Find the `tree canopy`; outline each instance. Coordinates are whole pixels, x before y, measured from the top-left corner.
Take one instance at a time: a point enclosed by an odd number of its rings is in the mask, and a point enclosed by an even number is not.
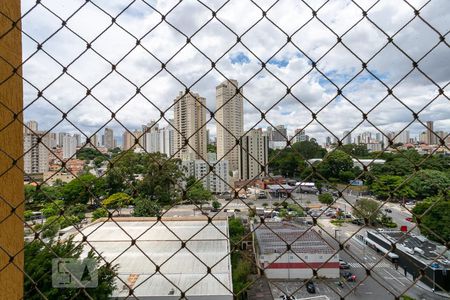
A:
[[[357,218],[366,219],[370,220],[371,223],[375,222],[378,218],[380,213],[378,209],[379,205],[377,201],[371,199],[365,198],[361,198],[355,203],[353,211],[353,215],[357,217]]]
[[[440,171],[434,170],[419,170],[410,181],[411,188],[415,191],[418,199],[423,199],[428,197],[435,196],[439,194],[448,190],[450,186],[450,177],[445,173]]]
[[[341,180],[346,181],[350,178],[352,178],[354,174],[349,175],[349,172],[352,172],[353,168],[353,161],[350,155],[340,150],[334,150],[325,157],[322,162],[318,163],[317,169],[320,174],[331,181],[336,181]]]
[[[332,203],[333,203],[334,200],[332,194],[330,193],[321,193],[323,194],[319,194],[318,199],[320,203],[328,205]]]
[[[418,202],[412,211],[414,215],[420,218],[419,228],[422,234],[426,236],[430,239],[444,244],[450,242],[450,199],[449,195],[442,194],[437,196],[429,197],[420,202]]]
[[[412,189],[410,184],[407,181],[407,177],[394,175],[382,175],[375,179],[370,186],[370,189],[374,195],[383,200],[387,199],[392,196],[391,200],[400,199],[412,198],[416,196],[416,192]]]
[[[117,274],[117,266],[107,267],[100,259],[93,250],[89,251],[87,258],[94,259],[96,263],[96,268],[98,276],[98,286],[86,289],[89,297],[78,288],[54,288],[52,284],[52,259],[60,257],[66,259],[77,259],[81,264],[82,260],[83,247],[82,244],[75,243],[71,240],[59,241],[44,245],[39,239],[25,245],[25,271],[28,276],[24,276],[24,289],[26,293],[26,299],[42,299],[42,294],[45,298],[52,299],[94,299],[105,300],[110,298],[115,287],[114,279]],[[37,288],[40,293],[35,292]]]
[[[304,178],[308,167],[305,160],[315,158],[321,158],[325,156],[326,150],[319,145],[314,139],[309,141],[303,141],[292,144],[292,146],[287,148],[269,151],[269,170],[276,175],[282,175],[290,177],[300,177]]]
[[[160,216],[162,212],[161,206],[160,206],[158,202],[147,198],[138,198],[136,199],[135,200],[135,205],[134,209],[133,216],[138,217],[153,217]]]

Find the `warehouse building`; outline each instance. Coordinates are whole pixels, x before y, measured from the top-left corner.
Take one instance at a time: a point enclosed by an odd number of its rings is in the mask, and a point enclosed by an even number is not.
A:
[[[384,252],[388,251],[393,252],[398,256],[398,265],[404,270],[405,274],[410,274],[415,279],[420,277],[420,281],[424,283],[435,291],[450,291],[450,252],[444,245],[440,245],[427,239],[427,238],[421,235],[417,235],[396,230],[385,230],[381,231],[369,230],[367,233],[366,243],[370,246],[370,242],[374,245],[378,247],[377,252]]]
[[[312,229],[294,224],[285,222],[266,222],[254,230],[257,241],[257,261],[260,267],[264,269],[266,277],[270,279],[304,279],[313,277],[313,270],[317,270],[317,275],[329,278],[339,278],[339,258],[336,250],[332,248],[329,244],[325,242],[319,233]],[[287,244],[291,246],[287,252]]]
[[[229,300],[233,299],[231,273],[231,265],[229,256],[228,223],[226,219],[214,219],[210,224],[205,217],[192,217],[188,218],[163,218],[163,223],[157,222],[155,218],[119,218],[112,222],[99,221],[83,229],[82,233],[88,237],[88,242],[108,261],[119,265],[118,276],[122,280],[116,279],[117,289],[113,292],[112,299],[129,299],[129,288],[133,289],[133,293],[138,299],[145,300],[161,299],[163,300],[182,299],[181,292],[185,293],[185,298],[197,300],[205,299]],[[79,233],[74,240],[81,241],[82,237]],[[207,265],[212,269],[209,275]],[[91,248],[86,244],[86,252]],[[132,239],[136,239],[134,246]],[[185,247],[181,247],[184,241]]]

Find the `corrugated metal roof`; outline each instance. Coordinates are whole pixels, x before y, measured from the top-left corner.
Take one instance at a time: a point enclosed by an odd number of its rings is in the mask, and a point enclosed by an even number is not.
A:
[[[96,223],[83,229],[83,234],[88,236],[89,243],[107,260],[119,265],[118,274],[123,281],[133,283],[134,292],[135,296],[170,297],[169,292],[174,289],[173,296],[180,295],[179,291],[170,281],[183,290],[188,290],[187,295],[229,295],[232,300],[231,266],[229,257],[228,228],[227,220],[213,220],[211,225],[205,220],[174,221],[169,219],[163,223],[154,221],[140,222],[122,221],[117,224],[113,222]],[[116,279],[118,289],[113,293],[113,297],[123,297],[128,295],[128,288],[123,289],[124,283]],[[83,237],[79,234],[74,237],[74,241],[81,241]],[[205,276],[207,272],[207,266],[211,267],[211,275]],[[186,242],[186,247],[182,249],[180,239]],[[160,266],[160,273],[155,274],[156,266]],[[136,239],[135,245],[131,245],[131,239]],[[86,245],[86,252],[91,248]],[[164,276],[170,279],[169,282]]]
[[[336,251],[329,245],[323,239],[315,230],[304,227],[300,227],[290,223],[282,222],[270,222],[263,224],[255,230],[255,233],[258,241],[259,249],[261,254],[282,253],[286,251],[288,243],[289,245],[290,243],[292,252],[301,253],[316,253],[331,254]]]

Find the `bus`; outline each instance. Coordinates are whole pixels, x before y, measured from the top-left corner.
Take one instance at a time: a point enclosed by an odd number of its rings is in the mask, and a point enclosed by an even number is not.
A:
[[[366,237],[364,240],[365,244],[369,246],[369,247],[373,249],[378,253],[381,253],[386,256],[384,257],[393,263],[398,263],[399,257],[398,255],[386,249],[374,241]]]
[[[318,191],[317,187],[316,187],[314,182],[297,182],[296,184],[297,188],[298,186],[300,187],[296,189],[296,192],[313,193],[317,193]]]

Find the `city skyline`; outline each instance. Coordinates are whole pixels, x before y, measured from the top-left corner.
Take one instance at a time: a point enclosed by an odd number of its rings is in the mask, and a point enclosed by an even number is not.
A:
[[[412,69],[412,62],[391,44],[383,48],[386,42],[386,35],[365,20],[344,36],[343,41],[349,49],[358,49],[358,59],[340,44],[317,63],[317,69],[312,69],[311,60],[317,60],[334,44],[335,36],[317,21],[310,22],[307,29],[293,33],[311,17],[311,10],[299,2],[300,6],[298,10],[286,11],[276,4],[267,15],[281,25],[287,34],[292,35],[291,42],[285,45],[287,37],[265,19],[253,28],[232,48],[237,38],[216,20],[189,40],[215,63],[215,67],[181,35],[164,22],[142,41],[141,46],[136,48],[136,39],[114,26],[107,31],[104,38],[96,40],[85,54],[71,63],[86,47],[86,42],[62,29],[63,34],[52,37],[51,53],[63,65],[69,65],[67,73],[82,81],[82,86],[67,75],[61,75],[61,67],[40,51],[23,65],[25,105],[32,104],[23,111],[26,119],[39,121],[43,128],[50,128],[60,120],[63,112],[69,111],[67,118],[83,131],[92,133],[105,125],[117,132],[125,128],[136,128],[160,117],[162,111],[167,119],[172,118],[170,109],[175,92],[187,88],[205,97],[207,106],[211,111],[215,110],[215,86],[225,80],[233,78],[240,82],[245,91],[244,108],[246,132],[261,120],[261,111],[273,125],[285,124],[289,132],[306,126],[306,132],[323,142],[329,134],[320,123],[337,135],[356,126],[362,119],[362,114],[354,105],[369,113],[368,120],[384,131],[390,130],[399,131],[415,119],[408,107],[419,113],[420,121],[433,120],[435,128],[450,131],[450,111],[447,98],[439,93],[435,84],[421,74],[425,73],[437,84],[444,87],[450,78],[448,66],[441,63],[448,50],[441,43],[419,65],[421,72],[414,70],[403,81],[398,81]],[[392,39],[413,59],[418,60],[439,42],[439,36],[417,18]],[[368,14],[376,22],[381,24],[384,31],[391,35],[415,16],[412,7],[386,2],[377,4]],[[192,35],[210,16],[210,12],[194,1],[184,1],[175,11],[168,15],[168,21],[180,27],[186,36]],[[239,35],[259,19],[262,10],[250,3],[229,3],[217,15]],[[318,15],[339,34],[343,34],[354,22],[359,9],[348,1],[342,0],[327,4]],[[24,61],[35,52],[37,42],[44,42],[59,21],[51,17],[41,19],[39,14],[32,14],[23,19],[23,29],[36,37],[34,41],[23,35]],[[144,4],[137,4],[124,12],[118,21],[138,37],[146,33],[143,24],[157,24],[161,16]],[[69,22],[69,26],[88,41],[110,24],[110,19],[90,3],[82,9],[82,15],[93,22],[89,27],[77,22]],[[450,16],[444,13],[450,11],[449,1],[433,1],[422,14],[441,30]],[[57,1],[48,0],[46,6],[66,14],[76,9],[76,1],[62,6]],[[75,133],[76,129],[64,119],[54,131]],[[155,8],[163,12],[169,11],[172,5],[169,1],[155,1]],[[116,66],[121,75],[116,72],[101,80],[111,69],[111,64],[120,60],[130,49],[134,49]],[[424,126],[415,121],[409,128],[411,135],[419,135]],[[110,1],[107,5],[112,12],[120,12],[120,1]],[[382,47],[379,54],[367,64],[367,70],[361,70],[361,60],[367,61]],[[166,70],[141,47],[152,50],[156,57],[164,63]],[[207,125],[212,137],[216,135],[216,125],[214,120]],[[372,125],[366,121],[359,126],[361,131],[373,130]],[[92,49],[102,52],[107,61],[97,56]],[[24,3],[22,11],[28,11],[30,3]],[[387,87],[395,87],[392,95],[388,95]],[[317,113],[319,123],[312,118],[311,112]],[[265,128],[269,124],[264,121],[256,126]],[[87,97],[85,89],[95,86]],[[108,123],[113,112],[117,120]],[[425,37],[417,45],[415,37]],[[167,60],[180,49],[174,60]],[[49,48],[48,43],[42,43],[43,50]],[[45,100],[50,100],[62,113]],[[212,9],[218,9],[217,4],[211,4]],[[262,9],[268,9],[267,4],[261,4]],[[346,84],[354,75],[356,80]],[[338,88],[342,88],[342,94],[338,96]],[[81,99],[85,100],[72,109]],[[56,78],[52,86],[46,86]]]

